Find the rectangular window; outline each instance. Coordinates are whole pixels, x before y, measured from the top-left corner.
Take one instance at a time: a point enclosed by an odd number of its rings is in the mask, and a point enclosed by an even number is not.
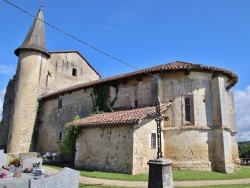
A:
[[[137,107],[137,100],[135,100],[135,107]]]
[[[194,112],[193,99],[193,95],[184,95],[183,98],[184,99],[183,102],[183,120],[185,125],[195,124],[194,123]]]
[[[151,149],[156,149],[156,133],[151,133]]]
[[[77,76],[77,70],[78,69],[74,68],[72,70],[72,76]]]
[[[59,132],[58,135],[57,142],[59,142],[59,144],[62,140],[62,132]]]
[[[61,109],[62,107],[62,99],[59,99],[58,102],[58,109]]]
[[[191,121],[191,105],[190,98],[189,97],[185,97],[185,121]]]
[[[130,98],[131,106],[132,108],[137,107],[138,107],[138,85],[135,85],[131,87],[131,91]]]

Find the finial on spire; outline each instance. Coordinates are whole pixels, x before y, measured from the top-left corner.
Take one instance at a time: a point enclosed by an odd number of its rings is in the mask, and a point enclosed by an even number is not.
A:
[[[43,11],[43,5],[41,5],[40,10],[41,11]]]

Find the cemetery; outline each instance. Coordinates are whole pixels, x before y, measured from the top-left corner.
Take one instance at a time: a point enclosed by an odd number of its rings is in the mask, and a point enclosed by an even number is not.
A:
[[[3,150],[0,150],[0,188],[43,188],[41,187],[52,188],[61,187],[63,186],[69,188],[74,188],[78,187],[79,183],[79,172],[69,168],[65,168],[58,173],[52,175],[50,171],[45,171],[42,167],[44,157],[37,157],[38,154],[36,152],[20,153],[18,158],[14,158],[19,160],[16,166],[13,163],[13,157],[7,154],[5,154]]]

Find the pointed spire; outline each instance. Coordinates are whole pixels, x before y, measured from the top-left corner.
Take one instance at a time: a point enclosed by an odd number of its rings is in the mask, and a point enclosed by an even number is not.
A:
[[[27,49],[28,50],[33,50],[41,52],[47,55],[49,55],[47,52],[46,47],[45,34],[43,13],[42,6],[41,6],[33,23],[22,45],[14,51],[15,55],[19,56],[20,51],[23,50]]]

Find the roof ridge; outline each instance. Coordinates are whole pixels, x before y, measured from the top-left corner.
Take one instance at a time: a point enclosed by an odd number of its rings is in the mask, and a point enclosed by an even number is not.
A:
[[[142,75],[148,73],[153,73],[165,71],[187,70],[201,70],[213,72],[220,72],[224,74],[226,74],[231,78],[232,82],[229,86],[228,89],[232,87],[236,84],[238,80],[238,76],[234,73],[226,69],[222,68],[221,68],[199,64],[194,64],[185,62],[175,61],[176,62],[172,62],[151,67],[139,70],[133,72],[125,73],[96,80],[88,82],[77,84],[76,85],[67,87],[66,89],[58,90],[52,93],[45,95],[41,96],[41,98],[45,98],[54,95],[56,95],[70,91],[78,90],[82,88],[89,87],[93,85],[100,84],[107,82],[114,81],[130,77]]]
[[[145,107],[134,108],[132,109],[119,111],[113,112],[105,112],[100,114],[96,114],[85,117],[73,122],[69,123],[70,126],[84,126],[113,125],[118,125],[124,124],[122,125],[129,124],[136,124],[146,119],[147,115],[147,114],[151,114],[155,113],[155,106],[147,106]],[[167,109],[167,107],[172,103],[170,102],[165,102],[160,104],[161,111],[163,111]]]

